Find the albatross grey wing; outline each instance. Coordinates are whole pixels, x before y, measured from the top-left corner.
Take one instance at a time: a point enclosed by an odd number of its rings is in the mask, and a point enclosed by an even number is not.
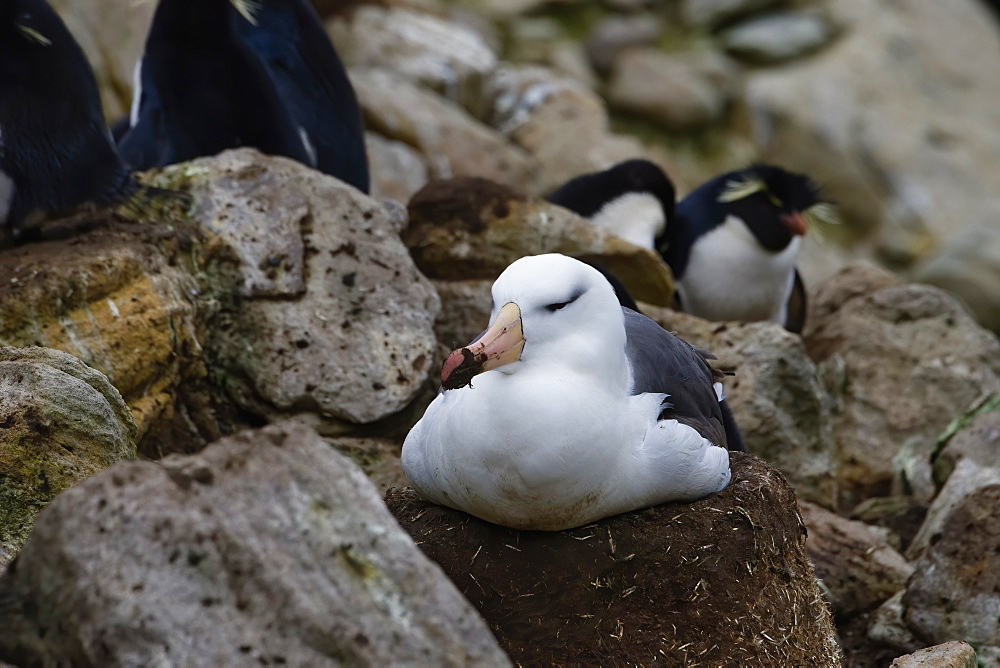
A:
[[[647,392],[668,394],[659,419],[674,419],[695,429],[705,438],[722,447],[728,447],[722,409],[714,387],[718,373],[706,361],[713,358],[709,352],[694,347],[663,328],[653,320],[628,308],[623,308],[627,340],[626,355],[633,374],[633,395]]]

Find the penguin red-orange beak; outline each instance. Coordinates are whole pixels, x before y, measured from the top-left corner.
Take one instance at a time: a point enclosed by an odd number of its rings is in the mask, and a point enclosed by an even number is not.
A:
[[[465,347],[452,351],[444,363],[441,374],[442,385],[443,389],[456,389],[470,384],[473,377],[481,373],[519,360],[524,344],[523,332],[519,307],[514,302],[509,302],[502,307],[491,325],[477,340]]]
[[[783,214],[781,217],[781,221],[790,232],[794,235],[801,236],[806,234],[806,222],[801,212],[795,211],[788,214]]]

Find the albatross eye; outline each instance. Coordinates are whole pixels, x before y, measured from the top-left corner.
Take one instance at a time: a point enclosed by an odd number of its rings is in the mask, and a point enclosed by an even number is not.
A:
[[[545,307],[548,311],[553,312],[560,310],[565,307],[569,304],[574,300],[563,302],[550,304]]]

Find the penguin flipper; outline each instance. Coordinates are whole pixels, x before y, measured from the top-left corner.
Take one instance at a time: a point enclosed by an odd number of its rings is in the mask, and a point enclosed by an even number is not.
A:
[[[807,294],[801,277],[797,269],[794,272],[794,278],[791,292],[790,292],[786,306],[786,316],[784,326],[786,330],[800,335],[804,327],[807,310]]]

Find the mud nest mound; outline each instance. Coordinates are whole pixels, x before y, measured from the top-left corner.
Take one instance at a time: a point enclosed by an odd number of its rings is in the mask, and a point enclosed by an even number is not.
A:
[[[520,531],[494,525],[454,510],[422,502],[411,489],[390,490],[385,498],[392,513],[425,553],[438,564],[482,614],[513,661],[523,665],[580,663],[610,665],[840,665],[841,656],[832,622],[805,551],[806,530],[797,509],[794,492],[776,470],[752,455],[732,452],[733,479],[728,489],[693,503],[674,503],[609,518],[579,528],[557,532]]]

